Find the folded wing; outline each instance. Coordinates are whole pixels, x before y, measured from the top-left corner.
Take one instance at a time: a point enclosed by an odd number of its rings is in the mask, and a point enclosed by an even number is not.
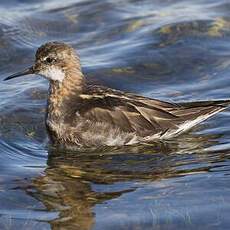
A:
[[[93,122],[109,123],[113,128],[117,128],[125,132],[134,132],[139,136],[144,137],[158,134],[163,137],[167,137],[174,136],[189,129],[195,125],[205,120],[228,106],[230,102],[228,101],[195,102],[175,104],[125,93],[110,89],[92,88],[91,90],[87,89],[87,94],[83,94],[80,96],[82,100],[80,104],[84,105],[84,107],[78,107],[78,112],[84,118]]]

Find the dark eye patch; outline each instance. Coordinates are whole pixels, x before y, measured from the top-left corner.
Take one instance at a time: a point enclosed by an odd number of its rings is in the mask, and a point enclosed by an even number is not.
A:
[[[47,57],[45,60],[46,63],[50,64],[56,61],[55,60],[55,59],[51,57]]]

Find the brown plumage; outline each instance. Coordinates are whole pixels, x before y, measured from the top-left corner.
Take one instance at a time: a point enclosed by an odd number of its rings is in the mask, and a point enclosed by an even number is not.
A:
[[[41,75],[50,80],[50,86],[46,120],[48,130],[53,143],[67,147],[82,146],[121,145],[126,145],[141,142],[147,142],[160,139],[167,139],[178,135],[210,117],[216,113],[224,109],[229,105],[230,101],[211,101],[182,103],[176,104],[140,96],[100,86],[91,85],[87,85],[85,81],[82,73],[79,59],[73,48],[63,43],[57,42],[50,42],[40,47],[37,51],[35,65],[26,70],[10,76],[6,80],[23,75],[33,73]]]

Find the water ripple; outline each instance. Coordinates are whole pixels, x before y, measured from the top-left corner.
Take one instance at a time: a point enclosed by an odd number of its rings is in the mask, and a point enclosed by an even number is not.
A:
[[[0,216],[0,228],[3,229],[11,223],[13,229],[29,220],[29,227],[35,229],[45,229],[61,227],[73,229],[125,229],[140,226],[140,229],[165,228],[189,229],[201,226],[217,226],[223,229],[229,226],[228,214],[229,174],[229,111],[220,114],[184,135],[174,140],[149,146],[135,146],[122,148],[91,150],[75,153],[58,152],[48,146],[47,135],[44,121],[48,82],[37,76],[25,77],[9,82],[0,82],[0,128],[0,201],[1,205]],[[3,0],[0,9],[1,18],[0,23],[0,79],[33,64],[35,49],[48,40],[62,40],[74,46],[81,57],[84,72],[88,80],[108,86],[170,101],[185,101],[229,98],[230,45],[229,47],[230,23],[229,13],[230,5],[227,1],[201,0],[196,1],[178,0],[142,0],[116,1],[112,0],[94,1],[95,0],[40,1],[14,0],[10,2]]]

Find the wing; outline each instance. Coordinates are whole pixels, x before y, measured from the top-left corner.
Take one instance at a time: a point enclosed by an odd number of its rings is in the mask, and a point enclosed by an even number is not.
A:
[[[79,104],[77,112],[85,119],[94,122],[110,123],[112,127],[118,128],[125,132],[134,132],[141,136],[145,136],[157,134],[157,133],[162,135],[170,130],[177,130],[180,126],[186,122],[192,121],[203,116],[203,118],[208,117],[212,114],[226,107],[223,104],[211,102],[180,104],[176,104],[148,98],[107,88],[98,87],[94,87],[88,88],[84,93],[80,95],[81,101]]]

